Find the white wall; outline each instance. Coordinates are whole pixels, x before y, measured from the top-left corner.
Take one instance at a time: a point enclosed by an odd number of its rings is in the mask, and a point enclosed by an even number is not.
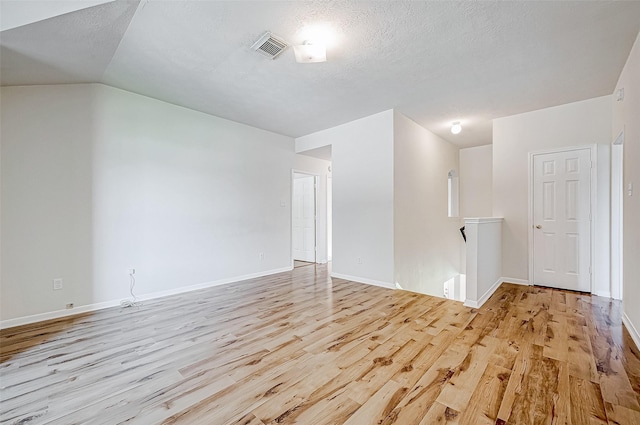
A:
[[[640,302],[640,208],[640,53],[640,34],[635,42],[629,57],[616,86],[616,90],[624,88],[624,100],[620,102],[613,100],[613,119],[610,137],[613,141],[624,128],[624,185],[627,189],[629,184],[633,184],[633,194],[629,196],[627,190],[624,191],[623,222],[623,304],[626,324],[636,339],[636,344],[640,346],[640,310],[637,306]]]
[[[1,203],[2,237],[0,241],[2,256],[2,266],[0,280],[0,320],[62,309],[70,302],[81,303],[93,303],[91,282],[92,274],[92,172],[91,168],[93,112],[92,89],[87,85],[39,87],[2,87],[0,94],[2,105],[0,120],[0,138],[2,142],[2,174]],[[64,290],[52,291],[53,278],[63,278]],[[126,273],[121,285],[126,289]]]
[[[339,277],[344,277],[362,282],[389,286],[393,285],[393,111],[389,110],[335,127],[295,139],[297,152],[329,145],[332,145],[333,217],[333,257],[332,274]]]
[[[500,285],[502,268],[501,261],[502,242],[501,238],[503,218],[468,218],[464,221],[467,239],[466,248],[466,268],[467,272],[466,277],[465,305],[470,307],[477,308],[484,304]]]
[[[493,216],[505,218],[503,226],[502,263],[504,277],[528,281],[528,178],[529,172],[528,153],[538,151],[563,147],[601,144],[599,151],[605,153],[611,141],[611,95],[493,120]],[[608,211],[609,199],[609,170],[608,155],[602,155],[608,157],[598,161],[598,200],[601,204],[596,212],[598,214],[595,241],[597,245],[595,279],[597,284],[596,293],[606,293],[609,289],[609,241],[608,217],[601,216]]]
[[[460,149],[459,153],[460,197],[460,212],[462,217],[489,217],[493,214],[492,205],[492,169],[493,165],[492,144],[482,146]]]
[[[463,241],[459,231],[460,219],[447,217],[447,177],[450,170],[458,171],[458,148],[428,131],[400,113],[394,112],[394,247],[395,281],[404,289],[439,296],[443,296],[443,283],[460,273],[460,253]]]
[[[2,283],[2,320],[58,310],[71,301],[78,306],[126,298],[129,285],[127,268],[135,267],[138,295],[177,289],[207,282],[225,280],[290,268],[290,179],[294,164],[293,139],[102,85],[2,87]],[[52,278],[64,278],[64,290],[52,291]],[[259,257],[260,252],[266,253],[263,262]]]

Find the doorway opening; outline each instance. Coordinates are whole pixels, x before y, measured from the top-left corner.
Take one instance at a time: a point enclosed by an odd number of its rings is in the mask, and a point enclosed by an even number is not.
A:
[[[318,176],[295,171],[292,174],[292,259],[295,267],[304,265],[304,263],[317,263],[317,240],[316,236],[317,228],[317,196]]]
[[[621,131],[613,143],[611,155],[611,252],[611,297],[615,299],[622,299],[623,295],[623,218],[624,184],[623,153],[624,143],[624,131]]]

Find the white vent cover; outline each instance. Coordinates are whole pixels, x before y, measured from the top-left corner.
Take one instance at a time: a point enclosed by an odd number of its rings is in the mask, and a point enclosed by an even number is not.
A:
[[[280,55],[289,45],[283,40],[275,36],[271,32],[266,32],[260,39],[253,44],[252,48],[258,52],[272,59],[274,59]]]

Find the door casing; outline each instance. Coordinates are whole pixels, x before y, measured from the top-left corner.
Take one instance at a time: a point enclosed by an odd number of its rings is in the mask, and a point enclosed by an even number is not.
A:
[[[293,210],[294,196],[293,189],[295,174],[303,174],[314,178],[314,236],[315,240],[314,245],[314,262],[318,262],[318,190],[319,176],[303,170],[291,169],[291,185],[290,196],[291,208],[289,209],[290,219],[290,247],[291,267],[294,268],[293,241]]]
[[[596,250],[595,249],[597,203],[597,145],[576,146],[559,148],[530,152],[528,155],[529,180],[528,189],[528,252],[529,256],[528,267],[528,275],[529,285],[534,285],[534,204],[533,200],[534,194],[534,157],[537,155],[548,154],[579,150],[590,149],[591,159],[592,163],[590,180],[591,212],[590,233],[591,231],[590,256],[590,293],[594,293],[595,259]]]
[[[624,157],[623,153],[624,149],[624,128],[612,143],[611,160],[611,236],[611,297],[615,299],[623,299],[623,221],[624,187]]]

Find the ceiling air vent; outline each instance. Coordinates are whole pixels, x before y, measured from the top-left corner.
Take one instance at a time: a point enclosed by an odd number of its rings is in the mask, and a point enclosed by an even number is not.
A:
[[[260,39],[253,44],[252,48],[258,52],[272,59],[274,59],[283,51],[288,47],[288,44],[283,40],[275,36],[271,32],[266,32]]]

